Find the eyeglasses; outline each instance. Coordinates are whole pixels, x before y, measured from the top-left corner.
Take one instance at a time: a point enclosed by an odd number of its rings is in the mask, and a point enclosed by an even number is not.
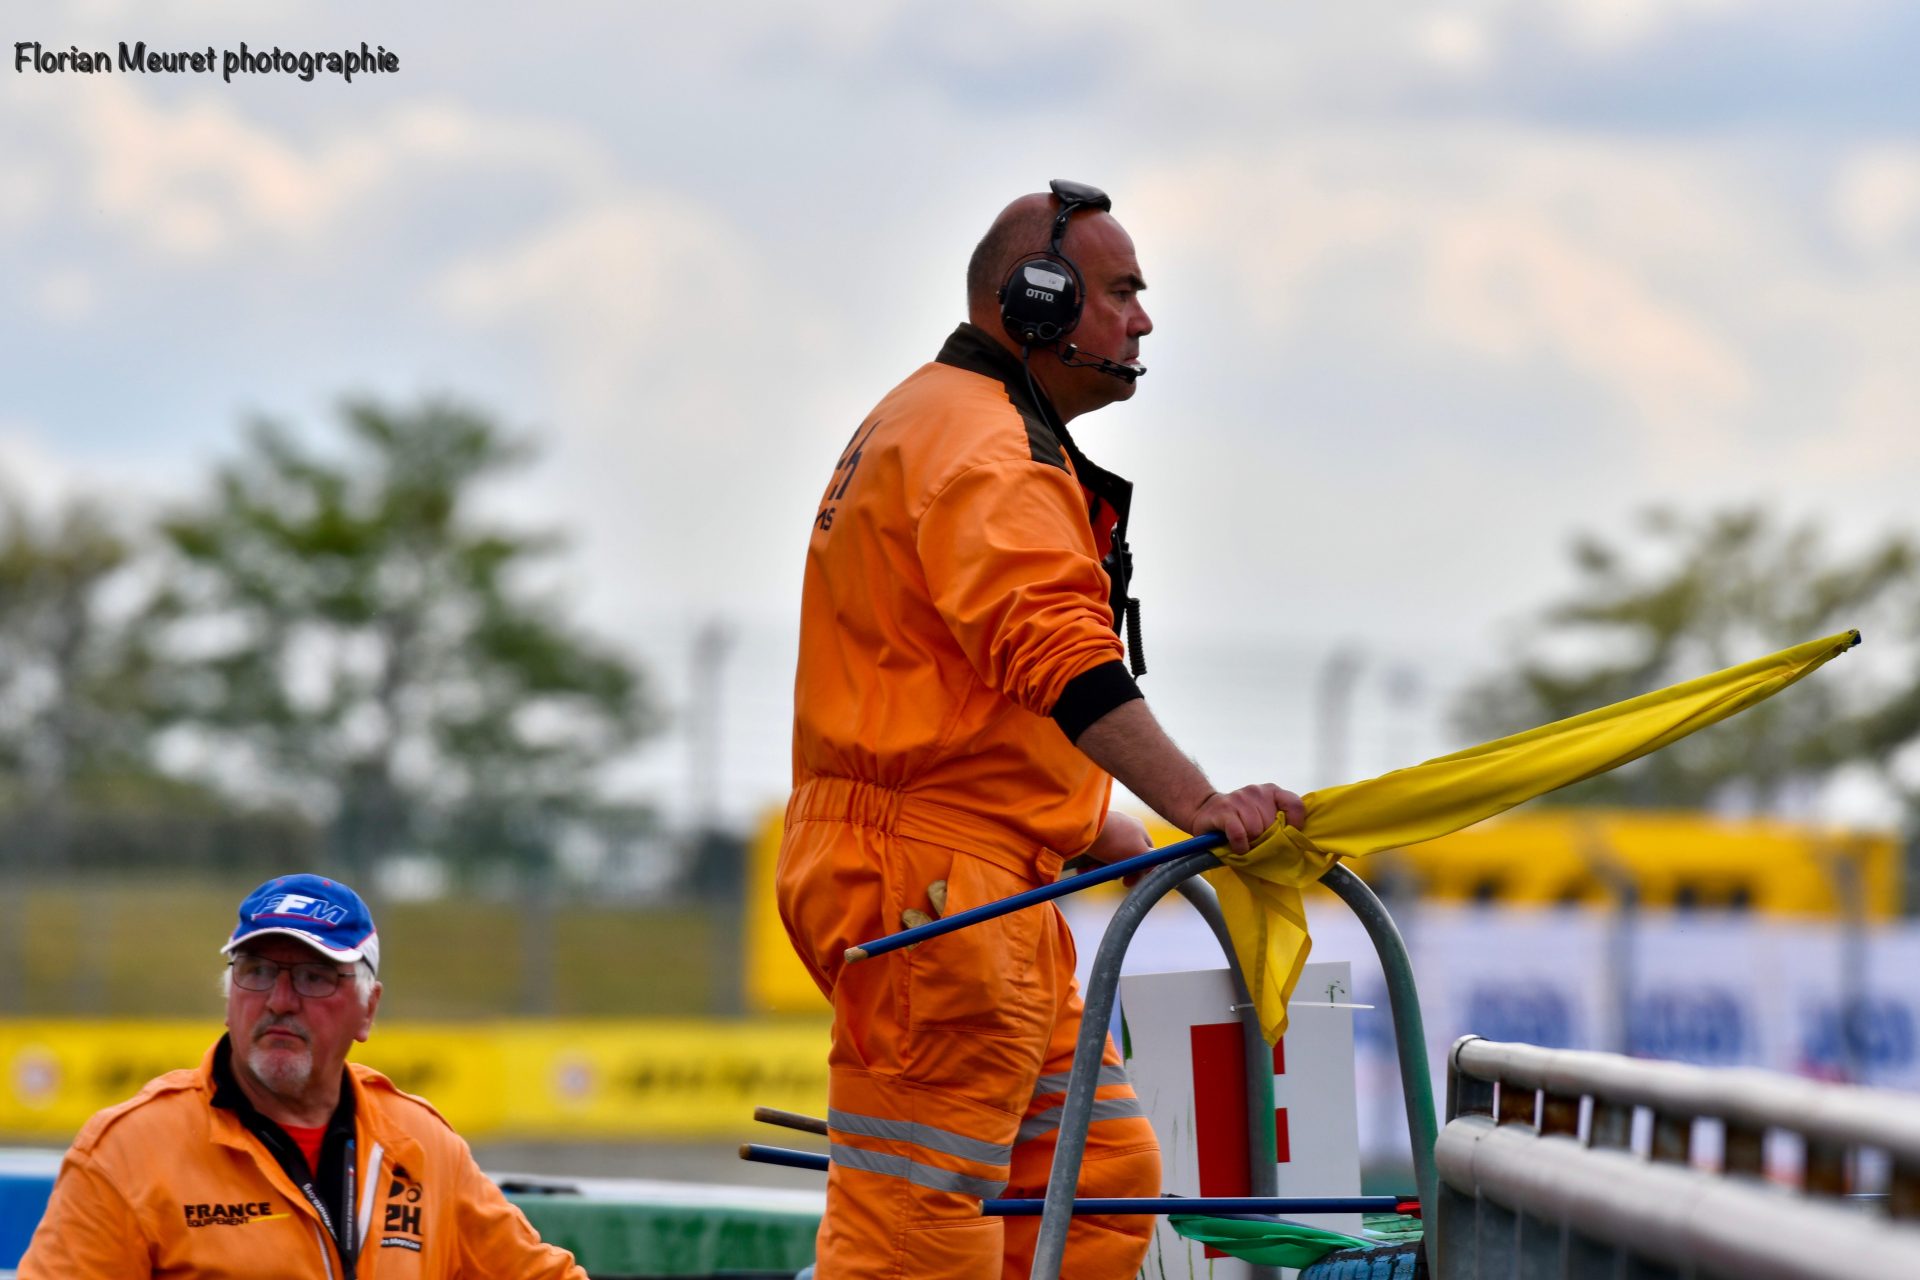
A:
[[[258,992],[273,991],[282,970],[290,973],[294,992],[304,998],[324,998],[335,994],[344,978],[351,976],[353,970],[342,970],[326,963],[300,963],[285,965],[257,956],[237,955],[229,962],[234,984],[244,989]]]

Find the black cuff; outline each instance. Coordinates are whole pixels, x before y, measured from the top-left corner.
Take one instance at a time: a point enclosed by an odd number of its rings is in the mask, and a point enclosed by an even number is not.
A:
[[[1122,660],[1116,659],[1085,671],[1068,682],[1050,713],[1070,741],[1076,741],[1093,724],[1119,705],[1144,696]]]

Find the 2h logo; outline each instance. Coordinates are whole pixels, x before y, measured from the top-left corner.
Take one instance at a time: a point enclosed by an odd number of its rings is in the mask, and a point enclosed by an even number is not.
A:
[[[381,1247],[402,1247],[418,1252],[422,1246],[422,1187],[400,1167],[396,1167],[389,1185],[383,1221]]]

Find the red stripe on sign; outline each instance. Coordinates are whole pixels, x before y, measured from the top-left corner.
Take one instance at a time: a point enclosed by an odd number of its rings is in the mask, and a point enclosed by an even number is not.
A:
[[[1247,1124],[1247,1088],[1241,1023],[1197,1024],[1190,1028],[1195,1110],[1195,1133],[1201,1197],[1249,1195]]]
[[[1247,1085],[1241,1023],[1199,1024],[1190,1028],[1195,1110],[1195,1136],[1200,1196],[1244,1196],[1250,1193],[1247,1132]],[[1207,1259],[1230,1256],[1209,1246],[1203,1250]]]
[[[1285,1108],[1275,1108],[1275,1146],[1277,1163],[1290,1163],[1290,1141],[1287,1112]],[[1272,1055],[1275,1076],[1286,1074],[1283,1036],[1280,1040],[1274,1043]]]

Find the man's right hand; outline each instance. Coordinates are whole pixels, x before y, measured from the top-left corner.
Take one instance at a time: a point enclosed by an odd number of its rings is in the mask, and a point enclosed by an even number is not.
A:
[[[1235,853],[1244,853],[1279,817],[1295,828],[1303,827],[1305,820],[1304,804],[1298,795],[1273,784],[1254,784],[1226,793],[1215,792],[1208,795],[1181,826],[1190,833],[1221,832]]]

